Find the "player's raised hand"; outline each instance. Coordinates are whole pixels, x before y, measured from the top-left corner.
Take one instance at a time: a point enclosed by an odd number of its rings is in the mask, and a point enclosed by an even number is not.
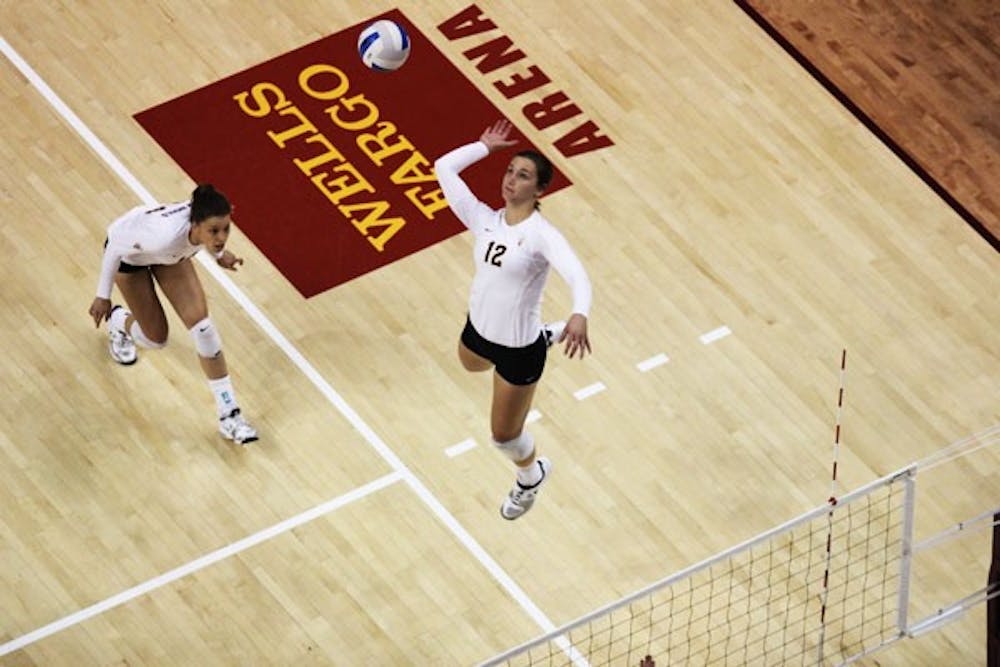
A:
[[[509,138],[513,126],[507,119],[501,119],[485,130],[480,137],[480,141],[486,145],[491,153],[516,144],[518,140]]]

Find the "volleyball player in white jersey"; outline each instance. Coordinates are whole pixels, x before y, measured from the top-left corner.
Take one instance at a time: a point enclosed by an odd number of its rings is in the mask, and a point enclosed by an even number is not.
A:
[[[470,373],[494,369],[491,426],[494,445],[516,464],[518,474],[514,485],[500,508],[504,519],[515,520],[530,509],[553,467],[549,458],[537,457],[533,437],[523,427],[545,363],[547,347],[554,342],[566,341],[565,352],[571,358],[591,351],[586,325],[591,303],[591,286],[585,270],[563,236],[539,213],[538,199],[552,178],[552,166],[545,157],[533,151],[523,151],[513,157],[502,180],[503,208],[495,210],[478,200],[458,175],[464,168],[494,152],[517,143],[509,139],[511,123],[501,120],[485,130],[478,141],[458,148],[435,161],[436,175],[451,209],[475,236],[473,258],[477,268],[470,295],[468,318],[458,348],[459,360]],[[573,312],[567,321],[543,327],[540,317],[542,292],[551,265],[573,289]]]
[[[232,207],[224,195],[205,183],[194,190],[191,201],[133,209],[109,225],[96,297],[89,310],[97,327],[104,320],[108,321],[111,357],[120,364],[129,365],[137,361],[136,343],[145,348],[163,348],[167,342],[168,322],[154,286],[155,281],[192,335],[200,362],[216,400],[219,417],[219,428],[223,436],[241,445],[258,440],[257,433],[242,415],[236,400],[218,333],[208,314],[206,296],[190,258],[203,248],[209,249],[223,268],[234,270],[243,260],[224,248],[230,231]],[[117,285],[128,307],[111,306],[112,284]]]

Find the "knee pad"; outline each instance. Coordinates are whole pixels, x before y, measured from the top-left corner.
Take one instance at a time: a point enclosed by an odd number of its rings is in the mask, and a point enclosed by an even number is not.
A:
[[[221,339],[210,318],[206,317],[193,326],[190,331],[194,341],[195,347],[199,355],[204,358],[211,359],[216,357],[222,352],[222,346]]]
[[[534,452],[534,440],[532,435],[526,431],[522,431],[520,435],[513,439],[501,442],[494,439],[493,445],[512,461],[517,462],[527,459]]]
[[[148,337],[142,329],[138,321],[135,319],[129,329],[129,334],[136,343],[144,348],[153,349],[160,349],[166,346],[166,339],[162,342],[155,342],[148,338]]]

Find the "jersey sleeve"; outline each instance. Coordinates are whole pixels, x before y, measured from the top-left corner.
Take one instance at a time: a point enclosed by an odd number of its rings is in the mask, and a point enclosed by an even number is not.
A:
[[[102,261],[101,270],[96,292],[96,296],[101,298],[110,300],[114,277],[121,260],[122,254],[118,251],[109,243],[105,249]]]
[[[103,255],[100,274],[97,285],[96,296],[105,299],[110,299],[115,275],[122,259],[128,252],[128,243],[125,237],[124,229],[128,220],[136,214],[141,209],[137,208],[131,210],[110,224],[107,230],[107,238]]]
[[[556,228],[546,224],[541,230],[541,253],[556,270],[571,288],[573,299],[573,312],[588,317],[592,303],[592,287],[588,276],[581,262],[565,238]]]
[[[478,141],[455,149],[435,161],[435,170],[438,180],[449,206],[464,225],[477,235],[481,232],[483,227],[495,212],[474,195],[459,175],[462,170],[488,155],[489,151],[485,144]]]

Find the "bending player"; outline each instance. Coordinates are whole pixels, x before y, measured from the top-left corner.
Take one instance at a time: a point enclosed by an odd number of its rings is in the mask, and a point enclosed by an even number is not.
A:
[[[206,297],[191,259],[203,247],[212,252],[220,266],[233,271],[243,260],[224,248],[230,231],[232,207],[223,194],[207,183],[194,189],[191,201],[132,209],[109,225],[96,297],[88,311],[97,326],[108,320],[110,355],[119,364],[130,365],[137,361],[136,344],[152,349],[165,347],[168,335],[168,322],[154,286],[155,281],[192,335],[200,362],[216,401],[219,417],[219,429],[223,436],[241,445],[258,440],[257,432],[244,418],[236,400],[218,332],[208,314]],[[111,302],[112,283],[117,285],[129,310]]]

